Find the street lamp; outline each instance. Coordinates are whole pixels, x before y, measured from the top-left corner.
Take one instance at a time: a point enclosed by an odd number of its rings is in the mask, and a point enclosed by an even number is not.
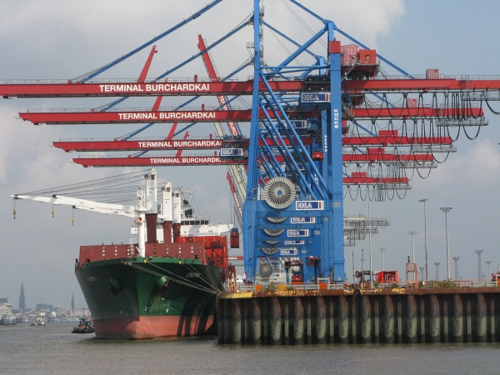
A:
[[[423,202],[424,204],[424,226],[425,246],[425,269],[426,273],[425,278],[427,282],[428,279],[428,250],[427,231],[427,224],[426,205],[426,201],[428,201],[428,199],[424,199],[426,198],[419,200],[419,202]]]
[[[379,248],[379,250],[381,253],[381,271],[384,271],[385,270],[384,265],[384,253],[386,249],[387,248]]]
[[[485,261],[485,262],[487,265],[487,274],[486,274],[489,279],[490,275],[489,267],[492,261]]]
[[[425,269],[425,266],[423,266],[419,267],[419,268],[421,272],[422,275]]]
[[[439,280],[439,268],[440,262],[434,262],[434,263],[436,266],[436,280]]]
[[[354,286],[355,280],[355,270],[354,255],[354,251],[352,251],[352,273],[353,271],[352,276],[352,283]]]
[[[370,289],[373,289],[373,270],[372,251],[372,244],[371,240],[372,232],[371,222],[370,211],[370,201],[368,198],[368,210],[369,230],[369,242],[370,262]]]
[[[414,235],[418,233],[417,231],[409,231],[408,233],[411,235],[412,239],[412,263],[415,263],[415,252],[414,239]]]
[[[412,241],[412,263],[415,263],[415,252],[414,239],[414,235],[418,233],[417,231],[411,231],[407,232],[411,235]],[[416,275],[414,272],[413,274],[413,281],[415,281],[415,277]]]
[[[482,249],[478,249],[474,251],[478,254],[478,280],[480,280],[482,276],[481,258],[481,254],[483,251]]]
[[[451,280],[450,268],[450,264],[449,245],[448,226],[448,213],[453,208],[449,207],[441,207],[443,208],[439,208],[445,213],[445,217],[446,237],[446,247],[447,267],[447,280]]]
[[[361,277],[360,286],[363,285],[364,279],[364,259],[365,261],[364,254],[364,249],[362,249],[362,253],[360,261],[361,261]]]
[[[455,256],[456,257],[453,257],[454,262],[455,260],[455,280],[458,280],[459,279],[458,264],[459,256]]]

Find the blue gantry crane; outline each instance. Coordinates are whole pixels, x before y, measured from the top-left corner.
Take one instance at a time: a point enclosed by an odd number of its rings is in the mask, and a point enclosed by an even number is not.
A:
[[[201,16],[224,0],[215,0],[202,9],[153,39],[101,68],[64,83],[0,83],[0,97],[119,97],[114,102],[90,110],[64,111],[31,111],[19,114],[21,118],[37,124],[135,123],[144,125],[137,131],[110,141],[54,142],[56,146],[69,151],[139,151],[139,154],[114,157],[74,158],[75,162],[85,166],[242,165],[247,169],[246,181],[239,181],[240,189],[246,183],[242,217],[244,263],[247,280],[254,283],[278,269],[284,269],[289,283],[317,282],[319,277],[334,282],[344,282],[344,195],[359,196],[361,185],[373,187],[376,195],[388,191],[404,191],[409,188],[406,170],[421,172],[435,167],[439,161],[438,154],[454,152],[452,129],[478,129],[487,124],[481,104],[500,100],[500,80],[446,77],[431,69],[424,78],[409,74],[338,28],[334,22],[321,17],[294,0],[288,1],[319,21],[322,26],[305,42],[299,43],[263,20],[263,10],[259,0],[254,0],[252,15],[228,33],[207,47],[204,43],[199,52],[153,79],[145,78],[154,54],[153,49],[137,82],[100,81],[95,77]],[[178,69],[198,59],[247,26],[253,26],[252,59],[224,79],[212,72],[210,81],[175,82],[171,77]],[[136,135],[157,123],[188,123],[176,135],[198,123],[238,121],[251,125],[229,136],[184,142],[172,140],[173,130],[166,140],[136,141]],[[270,66],[263,58],[263,31],[266,27],[296,48],[278,63]],[[120,107],[128,97],[181,96],[192,97],[172,110],[161,109],[158,100],[150,111]],[[149,156],[157,151],[166,152],[175,148],[211,152],[205,156]],[[207,96],[223,98],[215,109],[187,109],[187,105]],[[227,106],[240,95],[252,98],[249,108],[242,110]],[[254,78],[246,81],[227,79],[251,64]],[[398,71],[402,78],[387,77],[379,65],[379,61]],[[298,64],[303,53],[313,57],[308,64]],[[324,47],[321,53],[313,53],[319,44]],[[350,45],[341,44],[340,37],[351,41]]]

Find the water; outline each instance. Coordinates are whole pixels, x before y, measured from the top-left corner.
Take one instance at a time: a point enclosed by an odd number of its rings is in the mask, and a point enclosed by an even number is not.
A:
[[[0,374],[16,375],[21,374],[165,374],[232,374],[344,374],[348,375],[365,374],[500,374],[500,343],[477,344],[367,345],[337,345],[273,347],[267,346],[219,346],[214,338],[176,339],[139,341],[97,340],[93,334],[70,334],[74,322],[49,323],[44,327],[31,327],[28,323],[12,327],[0,327]]]

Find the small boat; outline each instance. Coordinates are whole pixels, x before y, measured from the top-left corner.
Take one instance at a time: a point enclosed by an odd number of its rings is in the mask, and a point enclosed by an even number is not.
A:
[[[80,318],[78,326],[73,328],[72,333],[93,333],[94,329],[92,321],[91,321],[86,318]]]
[[[2,314],[0,317],[0,326],[12,326],[17,324],[17,320],[13,313],[7,313],[6,314]]]
[[[38,318],[34,318],[36,319],[31,323],[31,326],[45,326],[45,320],[44,322],[43,318],[39,317]]]

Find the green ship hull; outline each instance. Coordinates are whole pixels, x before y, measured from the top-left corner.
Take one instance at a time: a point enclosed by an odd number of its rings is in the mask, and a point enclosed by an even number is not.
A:
[[[76,267],[75,273],[89,307],[94,325],[96,337],[107,338],[144,339],[167,337],[198,336],[216,333],[215,317],[216,295],[224,289],[220,277],[220,268],[203,264],[198,259],[190,259],[155,257],[146,258],[126,258],[82,263]]]

